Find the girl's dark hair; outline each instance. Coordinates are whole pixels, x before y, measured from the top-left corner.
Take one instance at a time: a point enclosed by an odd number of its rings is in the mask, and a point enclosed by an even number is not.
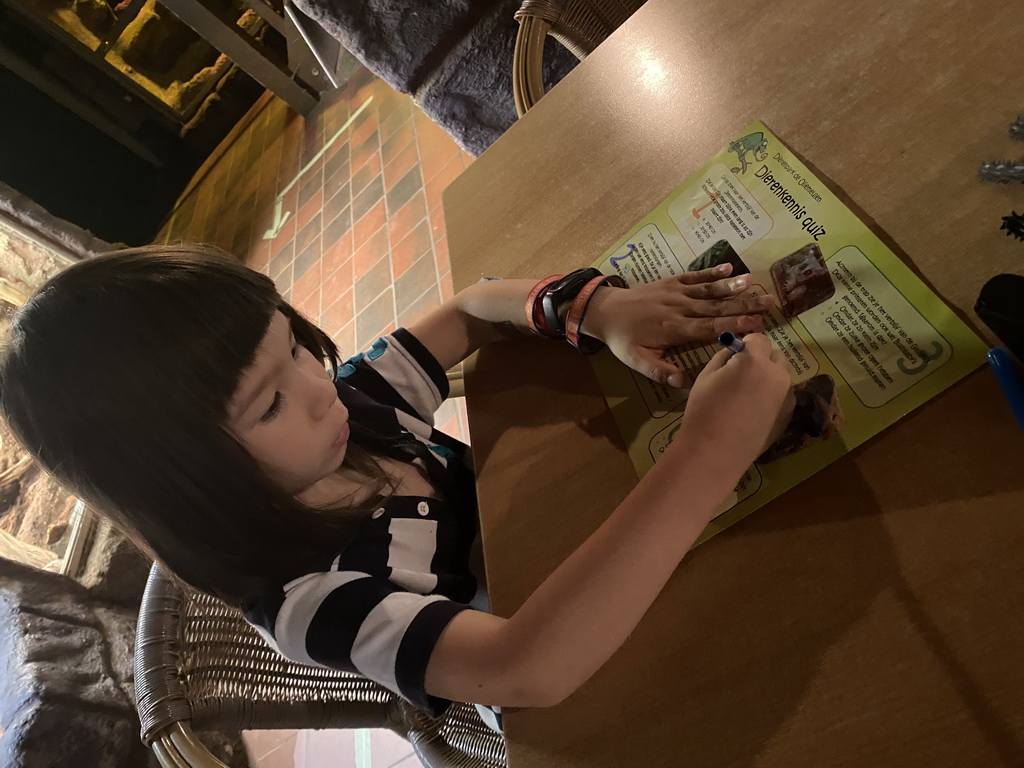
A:
[[[78,263],[48,281],[15,317],[8,346],[0,356],[0,408],[14,433],[47,471],[109,516],[140,547],[188,583],[239,607],[303,573],[311,559],[346,542],[365,509],[316,510],[306,507],[269,482],[250,455],[225,427],[226,406],[277,310],[287,316],[298,342],[336,369],[338,353],[331,339],[283,300],[272,281],[212,247],[181,245],[130,249]],[[345,462],[377,483],[365,507],[375,507],[389,481],[375,458],[352,439]]]

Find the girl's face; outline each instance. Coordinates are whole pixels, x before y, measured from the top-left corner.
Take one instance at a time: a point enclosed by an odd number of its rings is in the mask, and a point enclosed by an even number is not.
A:
[[[244,372],[228,407],[228,426],[268,475],[269,479],[293,496],[304,493],[339,468],[346,453],[349,435],[348,412],[339,399],[333,382],[322,364],[304,347],[297,345],[286,316],[276,311],[267,332],[257,348],[253,364]]]

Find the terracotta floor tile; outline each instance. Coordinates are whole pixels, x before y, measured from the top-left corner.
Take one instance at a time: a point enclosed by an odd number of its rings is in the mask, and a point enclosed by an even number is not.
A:
[[[429,287],[421,296],[416,299],[404,310],[396,305],[398,312],[398,326],[406,327],[421,319],[439,306],[441,302],[439,289],[436,284]]]
[[[294,214],[291,214],[277,231],[276,235],[269,240],[272,254],[277,255],[287,245],[294,242],[296,230],[296,218]],[[267,232],[271,232],[273,228],[268,228],[264,235],[264,238]]]
[[[358,280],[380,261],[388,256],[389,250],[389,243],[386,228],[382,226],[363,245],[356,249],[353,258],[353,269],[354,279]]]
[[[247,730],[242,732],[243,740],[248,747],[252,757],[258,758],[279,746],[287,740],[295,738],[297,730],[281,729],[283,730]]]
[[[323,277],[322,284],[322,294],[325,304],[333,303],[341,294],[353,287],[354,278],[353,273],[353,259],[351,257],[331,273]]]
[[[361,218],[356,221],[353,226],[353,247],[358,248],[362,245],[382,226],[387,222],[387,218],[384,200],[380,200],[374,207]]]
[[[406,758],[387,767],[389,768],[422,768],[422,762],[416,756],[414,753]]]
[[[274,254],[269,263],[268,273],[273,279],[282,273],[287,266],[292,262],[294,255],[294,242],[288,241],[283,247]]]
[[[321,214],[318,212],[312,219],[301,228],[295,238],[295,249],[297,254],[301,253],[316,239],[320,236],[322,227]]]
[[[268,230],[270,230],[274,224],[275,214],[275,210],[273,202],[259,206],[254,216],[253,223],[254,232],[258,237],[260,241],[269,242],[264,236]]]
[[[395,213],[388,217],[388,224],[389,232],[393,240],[399,240],[405,237],[426,215],[425,197],[423,193],[417,193]]]
[[[432,236],[435,242],[446,237],[446,225],[443,212],[443,208],[439,206],[431,211],[429,217],[431,226]]]
[[[464,443],[471,444],[470,430],[468,424],[468,415],[465,398],[456,399],[456,406],[459,413],[460,428],[460,432],[456,437]]]
[[[332,729],[330,730],[304,730],[297,733],[295,754],[296,768],[352,768],[356,767],[355,746],[356,729]]]
[[[418,298],[429,288],[437,285],[437,275],[436,266],[431,254],[426,254],[414,263],[410,268],[394,281],[395,301],[396,312],[400,314],[413,305]]]
[[[246,257],[246,264],[251,268],[257,270],[262,270],[269,266],[270,256],[271,258],[269,241],[261,241],[250,249]]]
[[[255,768],[296,768],[295,759],[296,735],[293,734],[278,746],[269,752],[258,758],[255,764]]]
[[[332,304],[324,310],[321,315],[320,326],[328,335],[332,335],[353,319],[354,315],[354,292],[350,290],[344,293]]]
[[[335,191],[334,195],[328,199],[324,205],[323,212],[323,220],[329,224],[345,209],[351,205],[350,184],[347,178],[345,184]]]
[[[290,296],[293,283],[293,265],[290,263],[281,274],[274,278],[272,278],[279,292],[287,300]]]
[[[430,251],[431,245],[431,238],[429,222],[425,220],[416,226],[411,233],[391,247],[391,257],[393,273],[396,279],[402,275],[412,264],[422,256]]]
[[[297,300],[293,297],[290,302],[293,308],[297,310],[303,316],[313,321],[320,316],[321,310],[321,291],[319,286],[316,286],[314,291],[304,299]]]
[[[369,181],[361,191],[353,195],[352,208],[352,212],[353,218],[358,220],[383,197],[384,192],[383,181],[380,174]],[[353,177],[353,189],[357,188]]]
[[[440,275],[438,282],[442,298],[442,301],[448,301],[452,299],[454,295],[453,284],[451,273],[449,272]]]
[[[353,161],[351,164],[351,174],[353,178],[367,167],[371,169],[365,173],[365,177],[371,179],[376,175],[381,173],[382,165],[379,152],[371,155],[358,165]],[[359,191],[354,184],[352,185],[353,194]]]
[[[361,276],[356,279],[354,289],[354,301],[357,313],[370,306],[381,293],[392,284],[390,261],[383,257]],[[397,280],[395,284],[396,298],[401,284]]]
[[[444,168],[447,163],[454,159],[459,159],[460,151],[458,147],[450,137],[445,136],[441,139],[435,139],[419,145],[421,164],[424,180],[429,181]]]
[[[325,227],[322,237],[325,249],[341,238],[345,233],[350,231],[352,226],[351,211],[350,207],[347,207]]]
[[[279,199],[281,203],[282,211],[289,212],[294,216],[298,209],[298,196],[299,188],[297,182],[281,194],[280,192],[275,200]]]
[[[293,291],[293,295],[296,300],[300,301],[309,297],[319,288],[323,281],[322,276],[322,265],[319,259],[315,263],[310,266],[300,278],[296,279]]]
[[[389,730],[379,729],[369,730],[368,737],[370,745],[370,768],[388,768],[407,759],[409,755],[414,754],[411,744],[400,736]]]
[[[418,150],[414,143],[410,143],[390,162],[384,166],[384,182],[385,190],[389,190],[410,170],[418,164]]]
[[[322,270],[324,274],[329,275],[339,268],[345,262],[350,259],[353,253],[353,235],[352,230],[349,230],[336,242],[325,249],[322,258]]]
[[[363,119],[353,125],[349,139],[349,143],[355,153],[356,149],[363,146],[368,141],[372,141],[379,148],[380,141],[378,132],[379,124],[378,120],[372,112],[372,106],[363,113],[368,113],[369,117]]]
[[[316,191],[299,210],[296,216],[296,226],[300,229],[307,225],[313,217],[323,209],[323,189],[317,189]]]
[[[298,189],[297,204],[300,208],[314,196],[318,190],[322,190],[323,184],[323,176],[322,169],[310,169],[301,176],[297,185]]]
[[[358,168],[365,163],[371,158],[380,154],[379,135],[374,131],[367,139],[360,144],[353,143],[351,163],[354,168]]]
[[[381,144],[381,150],[382,161],[385,166],[394,160],[398,155],[415,141],[415,132],[412,119],[410,118],[400,125],[393,135]]]
[[[386,141],[401,129],[406,122],[412,120],[412,100],[408,97],[400,97],[394,108],[387,112],[383,111],[386,105],[382,105],[379,113],[380,127],[380,133],[382,141]]]
[[[343,161],[348,162],[350,146],[347,136],[342,135],[332,141],[330,145],[326,150],[324,154],[324,170],[325,178],[333,174],[337,169],[337,163]],[[329,126],[329,132],[332,139],[348,117],[338,121],[337,125]]]
[[[439,274],[450,271],[450,263],[447,240],[447,237],[443,237],[434,243],[434,254]]]
[[[428,210],[433,210],[442,204],[442,193],[464,170],[460,158],[454,156],[425,185]]]
[[[418,144],[425,159],[429,156],[434,156],[446,162],[451,155],[459,155],[462,151],[452,137],[423,113],[414,116]]]
[[[390,287],[371,304],[356,316],[356,346],[361,349],[367,347],[379,335],[394,324],[395,320],[394,305],[394,290]]]
[[[344,161],[328,174],[325,168],[325,176],[324,183],[325,195],[330,196],[343,186],[351,181],[351,163],[346,154]]]
[[[348,119],[352,112],[349,108],[348,102],[344,100],[339,100],[328,106],[324,114],[324,130],[327,136],[332,136],[340,130],[343,125],[348,122]],[[331,160],[331,150],[328,150],[327,155],[324,156],[326,160]]]
[[[412,100],[408,95],[399,93],[389,86],[385,88],[379,88],[377,98],[379,118],[383,121],[395,111],[399,111],[407,116],[411,116],[411,108]]]
[[[342,329],[333,334],[329,334],[337,346],[340,359],[344,360],[355,355],[359,351],[356,347],[355,342],[355,323],[354,320],[345,325]]]
[[[387,207],[389,215],[400,209],[418,193],[424,191],[419,167],[414,165],[394,186],[386,195]]]
[[[318,234],[311,243],[295,258],[294,267],[294,276],[296,281],[305,276],[306,272],[314,266],[319,267],[319,262],[322,255],[321,250],[321,238]]]
[[[286,129],[280,164],[278,168],[278,189],[280,190],[293,181],[301,167],[299,161],[299,148],[295,142],[294,133]]]
[[[454,412],[441,423],[436,427],[443,433],[454,437],[458,434],[459,428],[459,414]],[[439,417],[435,416],[435,420]]]

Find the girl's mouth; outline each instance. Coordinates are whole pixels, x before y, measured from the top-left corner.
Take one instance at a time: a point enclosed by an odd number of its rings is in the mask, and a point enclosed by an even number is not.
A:
[[[348,440],[350,433],[349,426],[347,422],[342,428],[332,445],[334,448],[345,444]]]

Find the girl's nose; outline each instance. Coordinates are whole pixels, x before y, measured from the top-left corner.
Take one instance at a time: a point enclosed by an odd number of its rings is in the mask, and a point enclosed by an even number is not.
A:
[[[338,399],[337,391],[332,380],[328,377],[318,376],[312,384],[313,390],[313,414],[317,420],[322,419]]]

